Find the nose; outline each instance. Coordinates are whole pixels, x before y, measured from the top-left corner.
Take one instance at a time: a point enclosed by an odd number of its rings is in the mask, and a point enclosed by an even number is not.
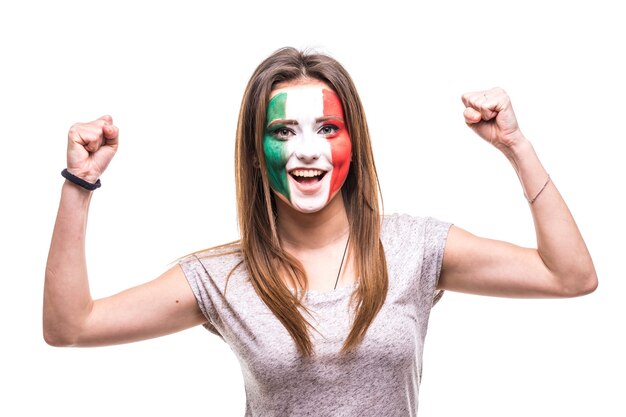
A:
[[[299,142],[295,151],[295,156],[300,160],[306,163],[310,163],[315,161],[319,159],[321,155],[321,147],[319,142],[319,138],[314,137],[314,135],[305,135]]]

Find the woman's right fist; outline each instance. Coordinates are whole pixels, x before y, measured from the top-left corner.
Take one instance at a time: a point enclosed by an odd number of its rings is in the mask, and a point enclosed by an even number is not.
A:
[[[113,121],[111,116],[105,115],[91,122],[85,123],[76,123],[70,129],[68,135],[67,164],[67,168],[70,173],[90,183],[95,183],[107,167],[118,148],[118,135],[119,131],[117,127],[113,125]]]

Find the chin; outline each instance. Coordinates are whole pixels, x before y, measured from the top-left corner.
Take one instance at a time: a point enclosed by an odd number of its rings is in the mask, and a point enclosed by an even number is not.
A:
[[[306,205],[296,204],[292,204],[292,207],[296,210],[302,213],[308,214],[311,213],[315,213],[323,209],[326,205],[327,204],[316,204]]]

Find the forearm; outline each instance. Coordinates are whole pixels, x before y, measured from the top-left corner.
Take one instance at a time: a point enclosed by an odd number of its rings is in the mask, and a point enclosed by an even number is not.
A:
[[[89,205],[91,193],[67,181],[63,186],[59,208],[51,242],[46,268],[45,277],[43,313],[43,321],[44,337],[48,343],[55,345],[65,345],[73,343],[88,315],[92,304],[88,281],[85,254],[85,238]]]
[[[547,183],[548,174],[541,163],[529,141],[523,138],[505,152],[517,172],[525,194],[528,200],[535,199],[530,206],[535,226],[537,241],[537,250],[539,255],[564,295],[580,295],[594,290],[597,284],[597,280],[592,260],[576,223],[565,202],[552,181]]]

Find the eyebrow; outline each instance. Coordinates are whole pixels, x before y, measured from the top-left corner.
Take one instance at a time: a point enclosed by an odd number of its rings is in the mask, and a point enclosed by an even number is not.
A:
[[[294,119],[275,119],[267,125],[268,129],[278,125],[299,125],[298,121]],[[325,117],[316,118],[315,121],[317,123],[332,120],[344,121],[343,117],[335,116],[323,116]]]
[[[330,120],[335,120],[342,121],[343,123],[344,119],[343,118],[339,116],[335,116],[331,115],[332,116],[327,116],[321,117],[316,119],[316,123],[317,123]]]
[[[298,125],[298,124],[297,120],[293,119],[275,119],[267,125],[267,129],[273,127],[277,125]]]

